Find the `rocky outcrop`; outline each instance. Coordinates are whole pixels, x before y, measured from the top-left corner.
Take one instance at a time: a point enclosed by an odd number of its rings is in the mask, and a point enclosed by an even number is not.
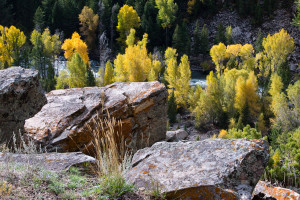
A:
[[[88,163],[92,164],[96,162],[95,158],[86,155],[80,152],[75,152],[71,153],[54,153],[32,154],[22,154],[4,153],[0,153],[0,162],[8,163],[11,162],[17,164],[26,164],[26,166],[30,166],[39,167],[49,170],[54,171],[60,171],[69,169],[72,166],[77,166]]]
[[[254,188],[263,173],[269,159],[268,148],[268,144],[263,140],[259,140],[237,139],[233,140],[211,139],[201,141],[169,143],[165,142],[156,143],[151,147],[140,150],[134,155],[132,163],[132,169],[127,173],[126,178],[128,182],[132,183],[138,188],[146,188],[150,189],[158,186],[166,195],[167,199],[187,199],[191,200],[202,199],[212,199],[216,200],[225,199],[251,199],[251,195]]]
[[[253,193],[253,200],[271,199],[274,200],[300,200],[300,194],[292,190],[284,188],[279,187],[275,187],[273,186],[269,183],[263,181],[259,181],[255,188],[254,192]]]
[[[20,67],[12,67],[4,70],[0,70],[0,142],[5,142],[11,140],[13,133],[18,134],[23,131],[25,120],[33,116],[46,104],[47,100],[43,92],[40,84],[39,79],[38,71],[29,69],[25,69]]]
[[[158,141],[164,140],[166,136],[167,110],[167,91],[165,87],[158,82],[139,83],[135,82],[132,83],[115,83],[105,87],[81,88],[61,90],[56,90],[47,94],[48,103],[43,107],[41,111],[32,118],[26,120],[25,126],[25,130],[28,136],[38,142],[47,147],[49,151],[56,150],[63,152],[68,151],[75,151],[80,150],[90,154],[91,141],[93,139],[88,127],[95,128],[94,120],[98,117],[103,118],[107,117],[107,112],[122,123],[122,135],[128,148],[139,149],[153,144]]]

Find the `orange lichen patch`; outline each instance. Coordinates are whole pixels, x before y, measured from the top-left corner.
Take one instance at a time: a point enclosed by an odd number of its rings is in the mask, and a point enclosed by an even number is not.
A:
[[[145,174],[149,174],[149,171],[147,170],[143,170],[139,173]]]
[[[277,199],[278,200],[298,200],[300,199],[300,195],[294,191],[289,189],[277,187],[274,187],[270,186],[270,187],[265,183],[260,181],[259,184],[263,190],[261,192],[273,197]]]
[[[217,187],[211,186],[201,186],[199,187],[193,187],[187,188],[173,192],[170,192],[166,194],[166,198],[169,200],[178,199],[185,199],[194,200],[205,199],[212,200],[216,199],[229,200],[237,200],[238,198],[234,192],[227,191]]]
[[[158,166],[151,164],[150,164],[147,166],[151,169],[154,169]]]

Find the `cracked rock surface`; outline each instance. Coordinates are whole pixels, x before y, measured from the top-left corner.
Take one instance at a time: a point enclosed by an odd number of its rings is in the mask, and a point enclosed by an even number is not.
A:
[[[25,120],[33,116],[46,104],[47,100],[43,91],[40,84],[38,71],[29,69],[25,69],[20,67],[11,67],[4,70],[0,70],[0,143],[2,142],[11,141],[13,133],[19,134],[19,130],[23,134]]]
[[[201,141],[181,142],[160,142],[155,144],[151,147],[140,150],[134,155],[132,163],[133,167],[126,175],[126,179],[138,188],[148,188],[159,187],[162,192],[166,193],[167,199],[212,199],[216,200],[223,199],[251,199],[251,195],[255,186],[263,173],[269,159],[268,144],[263,140],[233,139],[228,140],[222,139],[209,139]]]
[[[79,150],[91,154],[91,148],[92,135],[87,127],[95,128],[94,119],[97,119],[97,114],[102,118],[107,117],[107,110],[111,116],[122,122],[122,136],[124,137],[127,147],[133,149],[140,149],[165,139],[166,135],[167,111],[167,100],[168,94],[166,88],[158,82],[144,82],[140,83],[134,82],[131,83],[116,83],[103,87],[78,88],[61,90],[55,90],[47,94],[48,103],[36,115],[25,122],[25,130],[27,135],[48,148],[49,151],[71,152]]]

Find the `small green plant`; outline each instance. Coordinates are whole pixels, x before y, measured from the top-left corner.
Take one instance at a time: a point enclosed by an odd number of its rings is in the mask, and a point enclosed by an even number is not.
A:
[[[61,182],[60,181],[58,175],[53,175],[50,179],[49,181],[48,188],[49,191],[55,193],[57,195],[65,192],[65,188],[66,186]]]
[[[196,137],[196,141],[200,141],[200,137],[199,135]]]
[[[134,191],[134,186],[131,184],[127,184],[123,176],[116,175],[114,176],[110,176],[103,179],[100,185],[102,194],[106,196],[108,196],[112,198],[116,198],[121,196],[126,193]]]
[[[73,189],[81,187],[87,183],[86,179],[87,178],[76,175],[72,174],[71,176],[70,174],[70,180],[68,184],[67,183],[68,188]]]
[[[166,199],[164,198],[166,198],[166,194],[162,192],[161,187],[159,183],[153,180],[150,182],[152,182],[151,185],[152,185],[150,193],[152,197],[156,200]]]

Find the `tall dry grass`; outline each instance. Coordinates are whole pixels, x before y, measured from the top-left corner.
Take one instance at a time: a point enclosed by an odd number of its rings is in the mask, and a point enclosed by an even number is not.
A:
[[[96,166],[95,170],[101,180],[100,185],[100,193],[107,195],[111,198],[118,197],[128,192],[133,191],[133,186],[126,183],[124,176],[126,172],[130,169],[131,165],[131,154],[127,151],[122,133],[122,125],[121,121],[117,121],[113,116],[112,118],[107,110],[107,118],[102,118],[99,114],[94,118],[94,122],[93,127],[88,125],[89,132],[91,132],[93,137],[92,143],[95,151],[96,159]]]

